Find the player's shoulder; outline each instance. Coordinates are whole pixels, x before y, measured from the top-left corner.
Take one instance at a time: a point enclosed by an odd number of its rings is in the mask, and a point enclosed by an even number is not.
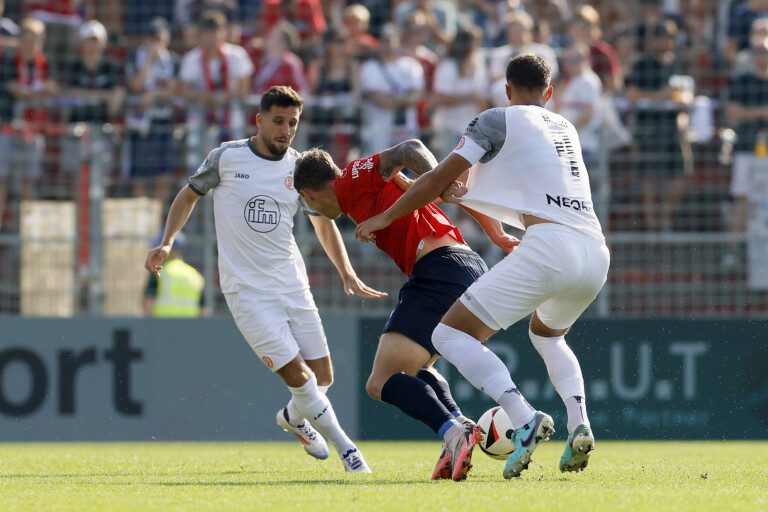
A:
[[[506,125],[507,109],[510,107],[495,107],[485,110],[480,113],[469,123],[468,128],[470,132],[475,131],[479,132],[498,131],[504,131],[503,129]]]
[[[352,161],[342,170],[341,178],[344,179],[346,178],[353,179],[357,178],[361,172],[371,171],[377,168],[379,159],[379,154],[378,153],[368,156],[359,158]]]

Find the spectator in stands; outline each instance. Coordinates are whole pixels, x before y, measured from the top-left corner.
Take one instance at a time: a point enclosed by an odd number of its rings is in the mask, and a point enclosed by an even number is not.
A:
[[[311,123],[309,145],[326,148],[336,161],[347,162],[351,143],[360,141],[351,140],[358,130],[344,130],[346,124],[359,122],[358,104],[360,99],[359,92],[358,65],[357,61],[348,59],[345,53],[345,34],[330,28],[324,35],[323,55],[310,63],[308,73],[310,89],[315,100],[306,106],[304,115]]]
[[[361,4],[352,4],[345,8],[343,12],[343,24],[346,31],[346,36],[345,53],[348,59],[367,60],[374,57],[378,46],[378,39],[369,33],[371,16],[369,10]]]
[[[731,187],[731,194],[734,199],[734,213],[731,231],[739,233],[745,230],[747,214],[747,198],[752,186],[750,182],[751,169],[757,158],[768,158],[768,105],[768,41],[763,41],[751,48],[753,67],[751,72],[734,78],[731,86],[726,109],[727,121],[736,128],[737,137],[734,152]]]
[[[591,69],[589,48],[582,44],[575,44],[564,51],[561,57],[562,70],[561,79],[558,83],[558,94],[554,95],[552,109],[570,121],[578,131],[581,144],[583,159],[588,168],[595,163],[599,144],[599,133],[601,125],[600,106],[602,91],[602,82],[595,72]]]
[[[619,81],[616,89],[613,93],[620,93],[623,91],[627,77],[641,54],[637,50],[637,45],[635,32],[631,27],[624,25],[619,25],[616,29],[610,43],[616,50],[619,67]]]
[[[296,48],[296,52],[304,59],[307,60],[319,54],[323,33],[328,29],[321,5],[320,0],[265,0],[262,9],[260,20],[263,34],[282,21],[286,21],[292,24],[298,31],[300,39],[300,46]]]
[[[590,51],[590,58],[592,69],[601,80],[603,88],[608,91],[615,91],[621,88],[623,80],[621,68],[616,50],[610,44],[603,40],[599,13],[595,8],[589,5],[583,5],[577,9],[575,15],[568,28],[568,32],[573,43],[587,46]]]
[[[750,35],[752,24],[755,19],[768,17],[768,0],[747,0],[736,6],[729,21],[728,30],[728,38],[726,42],[725,52],[729,63],[734,64],[737,52],[750,47]]]
[[[103,124],[117,117],[121,112],[125,96],[125,90],[123,86],[123,74],[118,64],[104,55],[107,44],[107,33],[105,28],[98,20],[84,22],[79,29],[80,55],[67,65],[63,73],[63,86],[67,88],[67,95],[76,100],[76,106],[71,110],[68,121],[73,123],[80,122]]]
[[[188,103],[187,114],[187,163],[189,170],[194,170],[207,153],[223,141],[241,138],[245,133],[245,115],[242,103],[249,92],[253,66],[250,58],[244,48],[226,42],[227,24],[225,16],[221,12],[211,11],[203,14],[198,23],[198,46],[183,56],[179,74],[179,90]]]
[[[529,52],[540,56],[552,69],[552,74],[555,78],[559,72],[556,54],[552,48],[547,45],[534,42],[533,36],[534,22],[531,16],[523,11],[514,11],[509,13],[505,19],[507,44],[493,50],[491,54],[490,63],[491,78],[495,81],[506,78],[506,67],[511,58],[521,53]]]
[[[65,66],[62,75],[62,84],[71,107],[65,119],[71,123],[87,123],[89,127],[89,138],[80,140],[69,137],[63,138],[60,166],[66,174],[73,174],[80,169],[82,150],[80,141],[85,140],[94,148],[100,149],[85,152],[91,155],[91,171],[99,173],[111,172],[114,162],[115,147],[110,131],[105,129],[105,124],[114,121],[121,121],[122,111],[125,98],[124,77],[121,66],[104,55],[107,44],[107,33],[105,28],[99,21],[93,20],[82,24],[79,29],[80,54]]]
[[[763,42],[768,40],[768,18],[757,18],[752,22],[750,33],[750,47],[738,51],[736,55],[734,64],[732,68],[731,76],[736,77],[745,74],[752,73],[753,69],[752,48],[759,46]]]
[[[363,153],[370,154],[405,140],[419,136],[416,106],[424,95],[424,76],[423,69],[419,62],[411,57],[398,55],[400,39],[397,29],[393,26],[387,26],[383,32],[376,58],[366,61],[360,70],[361,90],[364,99],[363,108]]]
[[[404,28],[401,32],[401,42],[399,54],[405,56],[411,57],[420,63],[423,70],[425,91],[431,91],[435,70],[439,60],[438,55],[425,45],[429,35],[429,31],[427,17],[423,11],[417,10],[411,13],[405,21]],[[431,136],[431,106],[425,94],[417,104],[417,121],[422,141],[429,145]]]
[[[406,23],[411,15],[416,12],[423,13],[426,23],[427,36],[426,43],[429,48],[434,51],[441,47],[445,47],[452,41],[457,29],[457,14],[454,4],[442,0],[407,0],[398,5],[395,9],[394,16],[395,22],[403,31],[407,31]]]
[[[225,18],[227,23],[225,41],[234,44],[240,44],[242,29],[239,14],[239,6],[237,0],[175,0],[174,7],[174,19],[177,25],[181,27],[183,45],[185,49],[193,47],[197,38],[198,24],[203,14],[209,12],[220,12]]]
[[[175,9],[177,6],[173,1],[143,0],[124,0],[124,6],[121,14],[124,34],[129,37],[130,48],[134,48],[143,42],[147,32],[147,21],[156,18],[162,18],[167,22],[175,20]],[[105,2],[111,10],[115,8],[113,2]],[[189,23],[178,23],[183,30]]]
[[[634,135],[640,153],[643,203],[646,227],[652,230],[669,230],[673,229],[672,217],[683,193],[684,176],[693,173],[691,149],[687,136],[689,120],[688,110],[693,101],[693,91],[678,90],[672,87],[671,79],[680,69],[676,58],[677,28],[673,21],[667,20],[649,30],[650,52],[642,56],[633,68],[627,80],[627,96],[636,110],[636,125]],[[655,201],[659,187],[667,192],[661,205]]]
[[[433,121],[435,133],[434,146],[436,156],[441,159],[447,156],[456,145],[463,130],[476,115],[483,110],[487,102],[487,94],[489,83],[486,63],[479,50],[482,34],[477,27],[465,27],[459,29],[454,40],[449,49],[447,57],[438,64],[435,75],[432,99],[435,106]]]
[[[254,65],[254,75],[252,87],[252,92],[259,95],[273,86],[280,85],[290,86],[299,93],[305,93],[309,88],[307,81],[303,61],[292,51],[300,45],[299,33],[290,23],[283,21],[272,27],[263,43],[263,48],[257,48],[251,54]]]
[[[12,122],[28,132],[0,132],[0,222],[5,211],[9,187],[21,184],[20,194],[26,198],[31,197],[34,186],[42,175],[42,158],[44,151],[44,138],[40,131],[47,118],[47,107],[46,100],[56,92],[56,84],[48,77],[48,62],[46,56],[42,53],[45,36],[45,25],[39,20],[28,18],[21,23],[18,48],[14,51],[3,54],[0,66],[0,122],[7,123]],[[14,177],[10,173],[19,173]]]
[[[18,37],[20,33],[20,29],[18,25],[10,19],[3,16],[5,9],[5,0],[0,0],[0,53],[2,53],[5,48],[11,48],[16,46]]]
[[[168,24],[163,18],[154,18],[146,26],[145,40],[136,50],[127,63],[128,87],[130,94],[128,98],[128,112],[126,118],[130,151],[131,176],[135,181],[135,195],[147,195],[147,184],[153,189],[154,195],[165,204],[173,181],[174,172],[173,131],[173,96],[176,90],[175,78],[178,61],[177,56],[169,51],[170,31]]]
[[[497,13],[496,4],[499,2],[484,0],[458,0],[457,5],[457,27],[477,27],[481,32],[481,44],[485,42],[484,38],[491,36],[491,20]]]
[[[82,11],[89,6],[94,0],[26,0],[25,5],[28,16],[42,21],[46,27],[46,45],[45,52],[50,60],[51,65],[57,67],[55,75],[60,71],[59,66],[67,62],[76,51],[79,41],[78,32],[83,22]]]
[[[684,24],[681,17],[665,10],[665,4],[664,0],[640,0],[639,11],[639,15],[641,19],[634,27],[636,44],[638,52],[650,52],[651,38],[652,39],[651,29],[667,21],[673,21],[679,30]]]

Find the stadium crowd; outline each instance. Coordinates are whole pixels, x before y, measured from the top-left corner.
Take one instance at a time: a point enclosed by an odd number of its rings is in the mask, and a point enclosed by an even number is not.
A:
[[[68,198],[81,165],[83,139],[90,143],[91,164],[107,172],[110,195],[150,195],[165,200],[219,142],[251,134],[259,95],[273,84],[291,85],[307,99],[298,149],[323,145],[340,164],[413,136],[422,139],[440,159],[452,149],[466,124],[483,108],[504,105],[505,62],[522,51],[541,55],[554,69],[556,93],[550,106],[578,127],[586,163],[595,168],[593,190],[611,200],[608,231],[743,230],[752,161],[768,154],[768,0],[599,0],[358,0],[179,0],[164,2],[144,0],[0,0],[0,218],[13,220],[9,197]],[[716,212],[733,197],[728,216]],[[77,126],[89,126],[87,139],[78,136]]]

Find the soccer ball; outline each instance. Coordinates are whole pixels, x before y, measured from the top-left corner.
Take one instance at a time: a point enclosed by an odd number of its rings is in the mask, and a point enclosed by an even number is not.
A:
[[[507,415],[501,407],[497,406],[486,411],[480,418],[477,423],[483,433],[484,438],[478,445],[484,453],[493,458],[500,460],[506,460],[509,455],[515,450],[511,440],[514,430]]]

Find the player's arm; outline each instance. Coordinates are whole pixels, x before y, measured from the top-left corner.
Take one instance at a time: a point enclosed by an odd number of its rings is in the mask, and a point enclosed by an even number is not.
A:
[[[159,278],[159,271],[168,255],[177,236],[186,223],[197,201],[210,190],[219,184],[220,179],[218,165],[224,148],[215,148],[207,157],[194,176],[190,177],[189,183],[182,188],[176,196],[170,208],[166,222],[162,239],[159,245],[149,251],[145,263],[145,269]]]
[[[440,196],[469,170],[471,166],[478,162],[487,162],[496,155],[506,139],[506,115],[504,109],[498,108],[484,111],[469,124],[457,149],[430,171],[424,174],[386,211],[356,226],[355,234],[358,239],[366,242],[372,240],[374,232],[385,228],[398,218],[423,206]]]
[[[408,168],[418,175],[422,175],[437,167],[438,163],[436,158],[426,146],[419,139],[410,139],[397,144],[379,153],[379,162],[378,171],[384,181],[388,181],[404,167]]]
[[[350,262],[340,233],[334,221],[318,215],[308,215],[317,237],[327,255],[336,268],[342,280],[345,292],[349,296],[353,295],[370,298],[384,298],[387,294],[368,287],[358,278]]]
[[[461,204],[461,208],[474,218],[486,234],[490,241],[505,252],[509,253],[516,249],[521,241],[517,238],[508,234],[504,231],[502,223],[498,220],[483,214]]]

